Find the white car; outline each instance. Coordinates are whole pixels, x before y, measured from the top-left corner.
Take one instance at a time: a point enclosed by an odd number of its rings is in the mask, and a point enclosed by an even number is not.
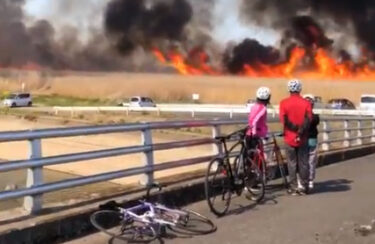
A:
[[[135,96],[130,99],[129,107],[156,107],[156,105],[151,98],[139,96]]]
[[[246,108],[249,113],[251,109],[251,108],[256,102],[256,100],[252,99],[248,99],[247,103],[246,104]]]
[[[363,94],[361,97],[360,105],[360,109],[367,110],[375,110],[375,95],[373,94]]]
[[[3,104],[4,106],[11,107],[30,106],[32,106],[32,98],[30,94],[31,93],[13,93],[12,95],[11,93],[8,97],[4,99]]]

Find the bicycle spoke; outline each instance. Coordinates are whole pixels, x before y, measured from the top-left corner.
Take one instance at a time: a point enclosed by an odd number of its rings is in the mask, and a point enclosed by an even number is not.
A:
[[[265,173],[265,163],[261,156],[257,154],[259,153],[258,152],[254,150],[252,158],[249,158],[249,163],[247,167],[245,167],[246,171],[246,180],[245,182],[247,190],[249,194],[248,198],[249,198],[254,201],[258,202],[262,200],[265,194],[265,182],[266,178]]]
[[[171,225],[171,227],[174,231],[185,234],[205,234],[213,232],[216,230],[216,226],[206,217],[196,212],[189,210],[183,210],[181,211],[185,212],[185,216],[180,217],[176,225],[172,227]]]
[[[222,161],[218,159],[211,161],[207,170],[205,185],[206,198],[209,206],[212,212],[219,216],[225,214],[229,206],[231,198],[230,183],[230,179],[227,171]]]

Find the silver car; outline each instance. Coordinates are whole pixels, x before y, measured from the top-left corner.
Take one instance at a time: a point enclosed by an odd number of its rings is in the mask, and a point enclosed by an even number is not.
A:
[[[156,105],[151,98],[147,97],[136,96],[132,97],[131,97],[129,105],[129,107],[156,107]]]
[[[12,94],[11,94],[7,97],[4,99],[3,104],[4,106],[11,107],[31,106],[32,106],[32,98],[30,94],[31,93],[14,93]]]

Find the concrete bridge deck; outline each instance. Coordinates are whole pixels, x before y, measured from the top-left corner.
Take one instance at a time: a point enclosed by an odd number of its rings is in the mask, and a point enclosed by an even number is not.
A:
[[[204,236],[195,236],[187,239],[183,238],[164,239],[165,243],[179,243],[232,244],[252,243],[273,244],[287,244],[292,243],[315,244],[329,244],[333,243],[348,244],[375,244],[375,233],[365,237],[355,234],[356,225],[369,224],[375,217],[375,155],[363,157],[318,169],[316,189],[313,194],[306,196],[289,196],[283,191],[271,185],[264,204],[254,205],[243,197],[234,199],[231,206],[230,212],[226,217],[216,218],[211,214],[205,201],[193,204],[187,207],[209,216],[217,224],[218,228],[217,232]],[[100,232],[82,238],[66,242],[66,244],[101,244],[110,243],[109,238]],[[124,243],[118,240],[111,243]]]

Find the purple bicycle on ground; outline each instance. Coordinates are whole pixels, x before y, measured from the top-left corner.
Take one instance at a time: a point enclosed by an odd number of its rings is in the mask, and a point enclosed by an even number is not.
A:
[[[196,235],[207,234],[216,231],[216,227],[214,223],[206,217],[194,211],[185,209],[184,210],[169,208],[161,204],[144,201],[140,201],[139,205],[129,208],[124,208],[113,202],[103,209],[92,214],[90,218],[92,224],[99,230],[107,234],[113,238],[123,240],[134,243],[140,243],[150,242],[156,239],[164,237],[168,229],[176,233],[187,235]],[[148,199],[151,188],[156,186],[151,186],[147,192],[146,199]]]

